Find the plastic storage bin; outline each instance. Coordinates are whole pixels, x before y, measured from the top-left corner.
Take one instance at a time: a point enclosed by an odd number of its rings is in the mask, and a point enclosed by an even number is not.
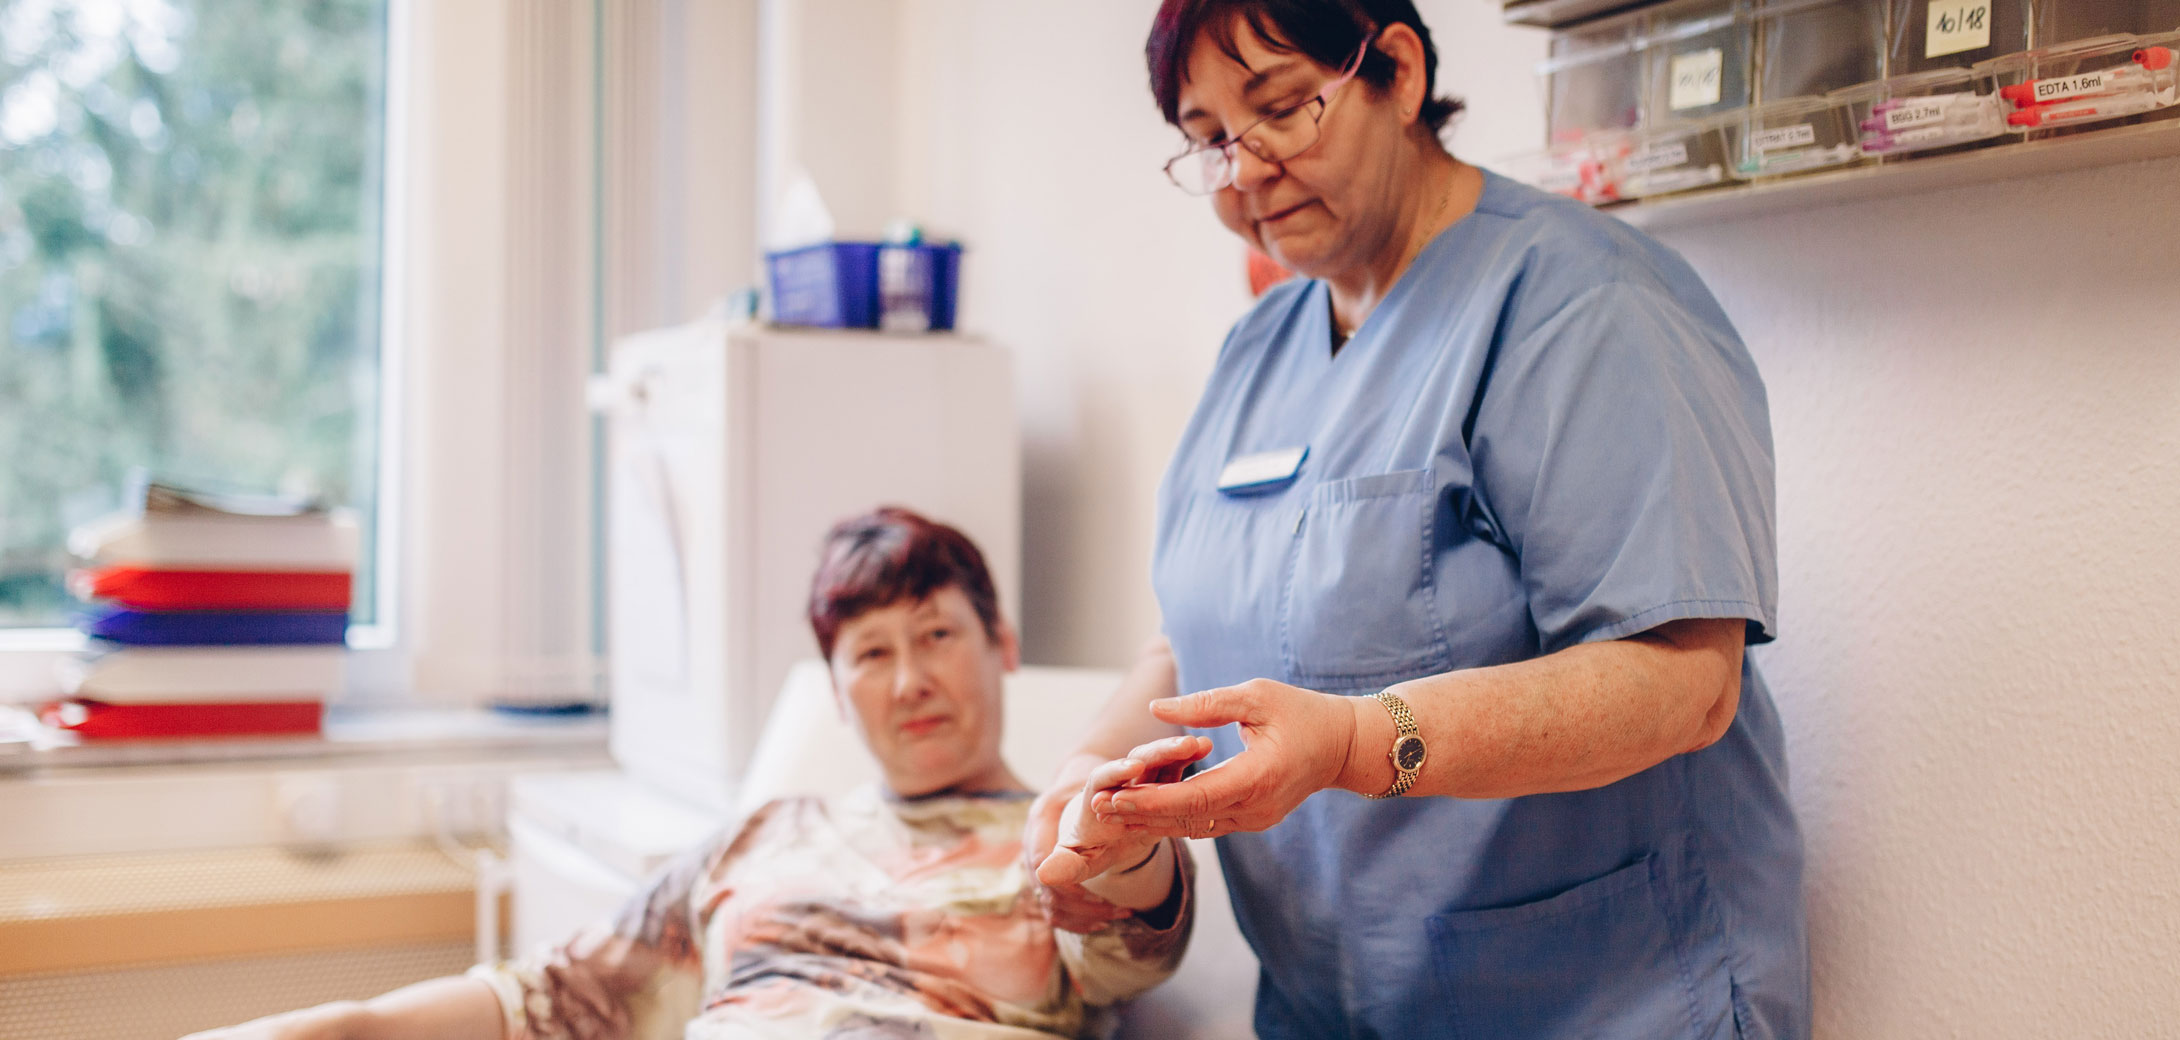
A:
[[[2030,46],[2044,47],[2115,34],[2163,34],[2180,28],[2180,0],[2044,0],[2034,6]]]
[[[1820,96],[1783,99],[1751,108],[1721,119],[1736,175],[1746,178],[1771,177],[1842,166],[1860,161],[1859,136],[1849,105],[1839,100]]]
[[[1497,167],[1509,177],[1545,191],[1565,196],[1594,205],[1617,201],[1621,197],[1605,151],[1601,147],[1608,142],[1602,137],[1507,157]]]
[[[2066,2],[2062,0],[1893,0],[1888,33],[1887,75],[1900,76],[1937,69],[1965,67],[1974,63],[2028,48],[2031,3]]]
[[[1967,69],[1953,67],[1900,76],[1836,91],[1830,96],[1844,105],[1859,134],[1859,147],[1866,156],[1899,155],[1972,143],[1999,136],[2006,131],[2005,108],[1989,77]]]
[[[1752,100],[1749,75],[1753,58],[1753,26],[1740,0],[1672,0],[1646,11],[1641,46],[1645,86],[1644,125],[1690,122],[1747,106]]]
[[[2180,32],[2152,36],[2114,35],[2004,56],[1978,65],[1975,71],[1990,76],[2010,110],[2006,117],[2010,128],[2023,131],[2060,128],[2120,119],[2168,108],[2180,101],[2180,69],[2176,69],[2176,57],[2180,57]]]
[[[1612,164],[1621,194],[1628,198],[1641,198],[1708,187],[1726,182],[1732,176],[1721,121],[1717,117],[1707,120],[1650,127],[1630,132],[1616,142]]]
[[[1600,131],[1622,131],[1635,129],[1643,119],[1641,61],[1636,47],[1640,14],[1613,17],[1579,27],[1555,32],[1550,40],[1550,57],[1538,70],[1545,92],[1547,140],[1553,148],[1571,146]]]
[[[1768,0],[1759,4],[1754,15],[1756,39],[1755,100],[1760,102],[1819,95],[1884,77],[1886,0]]]

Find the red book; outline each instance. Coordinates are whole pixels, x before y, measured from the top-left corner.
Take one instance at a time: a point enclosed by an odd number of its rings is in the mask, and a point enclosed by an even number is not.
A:
[[[69,590],[81,599],[111,601],[135,610],[347,610],[351,602],[353,578],[349,572],[295,572],[155,569],[130,564],[75,571],[69,577]]]
[[[45,704],[38,714],[47,725],[74,733],[88,740],[218,736],[253,736],[315,734],[321,731],[324,705],[322,701],[264,702],[229,704],[158,703],[117,705],[85,700],[69,700]]]

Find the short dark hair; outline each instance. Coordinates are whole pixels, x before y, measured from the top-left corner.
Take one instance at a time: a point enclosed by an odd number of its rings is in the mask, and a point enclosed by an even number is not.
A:
[[[1145,46],[1153,94],[1167,122],[1179,126],[1179,94],[1186,79],[1188,55],[1199,35],[1209,34],[1222,52],[1239,62],[1240,56],[1233,33],[1236,14],[1244,18],[1254,34],[1275,52],[1301,54],[1329,68],[1344,68],[1368,35],[1395,24],[1407,24],[1422,41],[1426,99],[1420,111],[1421,120],[1437,134],[1466,106],[1462,99],[1434,94],[1438,52],[1412,0],[1163,0]],[[1373,46],[1358,69],[1357,78],[1381,91],[1391,85],[1395,70],[1392,59]]]
[[[966,595],[989,636],[996,639],[999,620],[996,591],[983,557],[973,542],[959,530],[901,507],[887,506],[837,523],[825,537],[808,604],[808,618],[823,656],[829,659],[840,629],[856,616],[903,601],[920,602],[945,587],[958,587]]]

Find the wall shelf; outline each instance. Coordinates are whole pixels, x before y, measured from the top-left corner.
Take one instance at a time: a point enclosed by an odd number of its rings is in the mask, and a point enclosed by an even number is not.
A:
[[[1613,204],[1603,210],[1634,226],[1650,230],[1702,225],[1852,202],[1912,195],[1958,187],[2180,155],[2180,119],[2109,128],[2049,139],[2015,142],[1958,154],[1897,161],[1815,174],[1733,185],[1707,191]]]
[[[1524,2],[1507,4],[1503,8],[1503,17],[1508,24],[1549,28],[1554,28],[1619,10],[1634,5],[1642,0],[1524,0]]]

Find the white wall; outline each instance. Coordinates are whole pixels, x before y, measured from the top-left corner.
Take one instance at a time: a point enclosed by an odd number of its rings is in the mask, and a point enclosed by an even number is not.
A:
[[[2169,1036],[2180,1008],[2180,697],[2173,621],[2180,618],[2180,345],[2172,331],[2180,288],[2180,162],[2167,160],[1677,231],[1666,237],[1702,271],[1752,346],[1769,386],[1779,457],[1782,640],[1757,653],[1781,704],[1811,861],[1809,890],[1822,1037]]]
[[[796,173],[809,176],[825,199],[841,239],[876,239],[890,216],[894,178],[888,162],[895,150],[898,124],[892,99],[899,86],[898,63],[907,3],[890,0],[761,0],[759,17],[763,42],[759,74],[763,111],[759,122],[758,199],[768,214]],[[767,219],[759,231],[768,244],[779,237]]]
[[[1752,345],[1771,389],[1780,468],[1783,641],[1759,652],[1789,724],[1797,797],[1809,838],[1819,1035],[1828,1038],[2131,1036],[2168,1034],[2180,1014],[2173,935],[2180,934],[2180,699],[2175,698],[2180,587],[2180,364],[2173,301],[2180,298],[2180,164],[2169,161],[1677,231],[1669,237],[1705,273]],[[964,322],[1019,351],[1027,446],[1024,616],[1029,657],[1047,663],[1114,664],[1157,624],[1147,576],[1154,485],[1226,326],[1245,304],[1239,245],[1156,173],[1175,141],[1149,101],[1140,52],[1153,1],[904,0],[897,205],[969,240]],[[1443,81],[1476,105],[1452,144],[1465,158],[1499,157],[1542,135],[1531,69],[1543,37],[1501,25],[1479,0],[1423,3],[1444,55]]]

